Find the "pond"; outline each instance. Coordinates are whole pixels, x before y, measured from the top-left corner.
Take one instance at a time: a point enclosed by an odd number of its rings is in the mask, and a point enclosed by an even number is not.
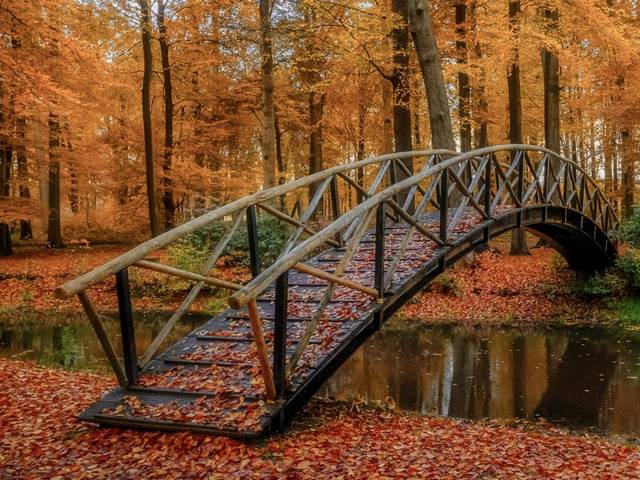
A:
[[[601,432],[640,436],[640,338],[614,330],[598,329],[533,329],[430,327],[413,322],[394,320],[373,336],[347,361],[319,392],[320,396],[359,403],[381,404],[416,413],[474,419],[542,417],[574,427],[589,427]],[[46,323],[36,316],[28,316],[18,324],[0,324],[0,355],[74,369],[108,371],[107,364],[91,327],[82,317],[48,317]],[[138,351],[143,352],[162,326],[169,314],[147,314],[139,317],[136,333]],[[169,341],[177,340],[205,321],[203,316],[191,316],[180,323],[173,331]],[[118,323],[110,319],[107,328],[114,342],[118,342]]]

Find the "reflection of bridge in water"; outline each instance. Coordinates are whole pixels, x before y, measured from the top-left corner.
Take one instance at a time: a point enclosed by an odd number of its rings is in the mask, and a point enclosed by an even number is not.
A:
[[[595,182],[578,165],[547,150],[522,144],[487,148],[460,155],[442,151],[393,154],[343,165],[243,198],[208,213],[147,242],[55,290],[60,298],[78,295],[108,355],[121,386],[92,407],[82,417],[102,424],[176,430],[191,430],[246,437],[255,436],[282,426],[375,330],[421,288],[450,265],[496,236],[521,226],[546,239],[576,269],[593,270],[607,266],[616,256],[616,248],[607,234],[618,225],[615,214]],[[131,265],[194,281],[194,286],[179,309],[143,355],[137,353],[127,270]],[[148,255],[215,222],[222,222],[225,232],[198,273],[144,260]],[[232,291],[229,302],[232,308],[214,318],[159,355],[155,354],[175,323],[182,317],[205,284]],[[121,321],[123,363],[119,360],[85,289],[115,274]],[[253,278],[247,285],[239,285],[210,275],[230,240],[244,223]],[[278,258],[261,269],[257,210],[289,228],[290,235]],[[311,190],[309,203],[302,208],[300,199]],[[413,172],[404,164],[412,158]]]

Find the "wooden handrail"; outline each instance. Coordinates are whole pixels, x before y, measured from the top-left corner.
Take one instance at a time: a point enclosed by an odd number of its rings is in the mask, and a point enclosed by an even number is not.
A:
[[[387,154],[351,163],[342,164],[260,192],[239,199],[224,206],[200,216],[141,244],[127,252],[92,270],[56,288],[53,292],[57,298],[65,299],[77,294],[94,284],[148,256],[152,252],[165,247],[173,242],[210,224],[247,207],[270,201],[288,193],[321,181],[338,173],[360,168],[394,159],[402,159],[414,157],[428,157],[434,155],[454,155],[454,152],[446,150],[425,150],[419,151]]]
[[[356,220],[382,202],[387,202],[395,196],[405,190],[431,176],[439,173],[471,158],[504,151],[530,151],[544,153],[554,157],[564,162],[574,165],[576,169],[584,173],[583,169],[574,162],[546,148],[520,144],[510,144],[483,148],[470,152],[460,154],[437,164],[427,170],[395,184],[365,200],[360,204],[344,214],[338,219],[326,227],[322,231],[302,242],[290,251],[288,255],[275,264],[266,269],[240,290],[234,293],[229,299],[229,304],[236,309],[243,307],[253,298],[255,298],[260,294],[279,276],[290,269],[312,251],[320,247],[328,238],[332,238]],[[585,174],[586,178],[599,189],[596,183]]]

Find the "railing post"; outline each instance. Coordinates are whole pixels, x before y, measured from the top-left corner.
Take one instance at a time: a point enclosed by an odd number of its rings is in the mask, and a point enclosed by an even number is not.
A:
[[[257,220],[255,205],[250,205],[246,211],[246,215],[248,234],[248,243],[250,258],[250,265],[252,274],[254,278],[258,276],[260,272],[260,263],[258,243]]]
[[[126,268],[115,273],[116,281],[116,289],[118,301],[119,314],[121,333],[124,366],[128,386],[135,385],[138,380],[138,366],[135,339],[135,332],[133,322],[133,316],[131,303],[128,271]]]
[[[341,214],[338,185],[337,182],[337,176],[333,175],[330,186],[331,201],[333,218],[335,222],[341,215]],[[343,243],[342,240],[342,236],[339,231],[336,235],[335,239],[342,247]]]
[[[487,219],[491,219],[491,206],[492,200],[491,196],[492,176],[492,164],[494,160],[494,156],[492,153],[487,160],[485,168],[484,177],[485,187],[484,196],[484,206],[485,212]],[[486,227],[484,231],[484,239],[485,243],[488,243],[490,239],[490,232],[489,227]]]
[[[441,172],[439,197],[440,217],[440,239],[444,245],[447,245],[448,215],[448,201],[449,179],[449,171],[447,167]]]
[[[376,212],[376,228],[375,251],[374,284],[375,282],[374,288],[378,291],[379,299],[383,299],[385,287],[384,282],[385,273],[384,270],[385,242],[385,203],[383,202],[378,205]]]
[[[518,176],[517,191],[519,206],[520,211],[518,212],[517,219],[517,227],[522,227],[523,220],[524,198],[525,191],[524,190],[524,175],[525,159],[526,151],[519,151],[515,153],[515,161],[518,161]]]
[[[288,271],[276,279],[275,286],[274,334],[273,370],[276,398],[282,398],[286,387],[286,359],[287,337],[288,296]]]

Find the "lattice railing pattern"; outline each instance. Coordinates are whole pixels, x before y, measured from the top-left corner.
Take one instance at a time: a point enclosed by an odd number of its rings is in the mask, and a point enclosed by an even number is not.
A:
[[[387,291],[401,278],[411,260],[409,246],[432,251],[445,248],[471,228],[492,220],[506,212],[521,211],[531,206],[552,205],[575,210],[591,218],[605,233],[618,227],[615,212],[593,179],[576,164],[546,149],[523,145],[506,145],[486,148],[463,154],[440,151],[407,152],[387,155],[336,167],[238,200],[199,217],[136,247],[129,252],[58,288],[55,293],[61,298],[78,295],[121,385],[136,385],[139,371],[156,356],[159,348],[177,322],[185,315],[206,284],[230,291],[229,304],[236,309],[247,308],[268,399],[282,396],[318,327],[330,314],[329,305],[347,291],[362,298],[362,308],[370,308],[383,300]],[[129,267],[147,269],[193,281],[193,285],[181,304],[145,352],[140,356],[136,353],[128,275]],[[192,272],[144,259],[161,249],[217,221],[225,221],[226,230],[198,272]],[[288,282],[288,274],[293,271],[315,278],[325,286],[292,353],[287,355]],[[86,289],[115,274],[123,345],[123,365],[119,359]],[[242,229],[247,229],[252,280],[243,285],[216,278],[214,268],[230,241]],[[277,259],[263,269],[258,246],[258,215],[268,215],[288,226],[290,234]],[[257,299],[270,288],[274,288],[273,350],[270,361]],[[340,253],[331,269],[321,268],[311,260],[325,248]],[[369,262],[364,271],[351,270],[355,258],[361,268],[365,257]],[[390,241],[389,231],[399,232]],[[374,249],[365,248],[368,238]]]

